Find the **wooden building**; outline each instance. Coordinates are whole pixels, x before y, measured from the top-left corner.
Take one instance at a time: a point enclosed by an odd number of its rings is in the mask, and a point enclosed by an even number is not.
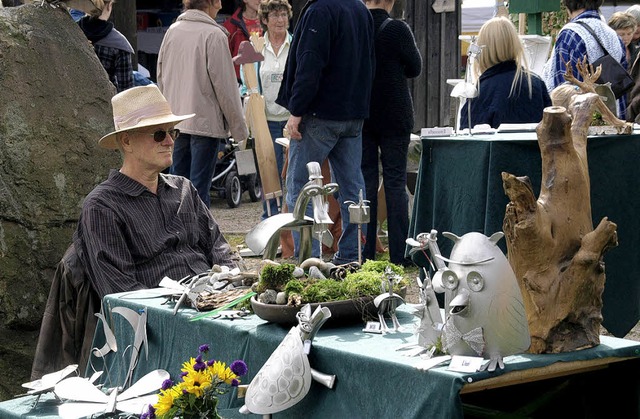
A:
[[[452,101],[450,97],[451,86],[447,85],[446,80],[459,78],[461,74],[461,64],[458,37],[461,27],[460,2],[451,0],[397,0],[393,13],[394,17],[404,19],[413,30],[418,46],[423,58],[423,73],[411,82],[411,87],[415,112],[415,124],[414,131],[418,131],[423,127],[428,127],[453,125]],[[138,0],[134,2],[126,1],[117,3],[113,16],[116,27],[127,37],[138,52],[137,60],[151,71],[151,75],[155,76],[155,63],[154,51],[162,34],[162,26],[168,24],[179,14],[181,7],[181,0]],[[234,12],[236,6],[234,0],[222,0],[223,8],[218,15],[221,20]],[[291,0],[294,13],[292,28],[306,0]],[[436,11],[445,8],[453,11]],[[151,46],[146,46],[151,38]],[[141,43],[146,45],[141,50]]]

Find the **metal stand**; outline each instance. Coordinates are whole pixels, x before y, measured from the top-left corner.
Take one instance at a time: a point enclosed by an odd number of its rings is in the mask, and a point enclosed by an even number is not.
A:
[[[362,232],[361,225],[366,224],[370,222],[370,213],[368,204],[369,200],[364,200],[363,191],[359,190],[359,202],[357,203],[350,201],[345,201],[345,203],[349,204],[349,215],[350,217],[349,222],[353,224],[358,224],[358,263],[362,265]]]

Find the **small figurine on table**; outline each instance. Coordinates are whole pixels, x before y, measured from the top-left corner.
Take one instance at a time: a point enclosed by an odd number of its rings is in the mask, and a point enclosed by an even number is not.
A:
[[[394,331],[399,331],[401,327],[395,313],[397,307],[405,303],[403,298],[399,295],[393,292],[393,286],[398,283],[402,278],[401,276],[394,273],[390,266],[385,267],[384,277],[381,286],[382,290],[382,294],[378,295],[374,300],[374,304],[378,309],[378,316],[383,334],[389,332],[385,317],[387,314],[392,320]]]

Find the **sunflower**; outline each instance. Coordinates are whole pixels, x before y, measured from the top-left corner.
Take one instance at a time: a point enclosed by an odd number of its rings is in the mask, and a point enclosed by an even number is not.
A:
[[[181,371],[186,374],[183,375],[189,374],[195,371],[194,367],[196,363],[196,359],[192,357],[188,361],[184,362]]]
[[[212,375],[217,377],[221,382],[225,382],[227,384],[231,384],[232,380],[238,377],[232,372],[230,368],[228,368],[224,362],[216,361],[208,369]]]
[[[180,396],[181,392],[176,391],[175,387],[172,387],[165,390],[161,390],[158,396],[158,402],[154,405],[155,409],[155,413],[158,417],[164,415],[173,407],[175,399]]]
[[[197,397],[202,397],[206,389],[211,386],[211,374],[206,371],[194,371],[187,374],[183,379],[182,388],[187,392],[193,394]]]

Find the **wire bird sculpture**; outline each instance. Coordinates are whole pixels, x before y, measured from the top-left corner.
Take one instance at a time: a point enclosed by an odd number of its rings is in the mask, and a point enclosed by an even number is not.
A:
[[[459,120],[462,107],[465,101],[469,102],[467,111],[468,119],[469,132],[471,135],[471,103],[470,99],[477,97],[479,94],[479,84],[476,86],[472,72],[472,64],[481,52],[483,47],[477,45],[477,36],[471,36],[470,43],[467,53],[467,60],[464,81],[456,84],[449,96],[459,98],[456,116],[456,133],[458,133],[460,124]]]

